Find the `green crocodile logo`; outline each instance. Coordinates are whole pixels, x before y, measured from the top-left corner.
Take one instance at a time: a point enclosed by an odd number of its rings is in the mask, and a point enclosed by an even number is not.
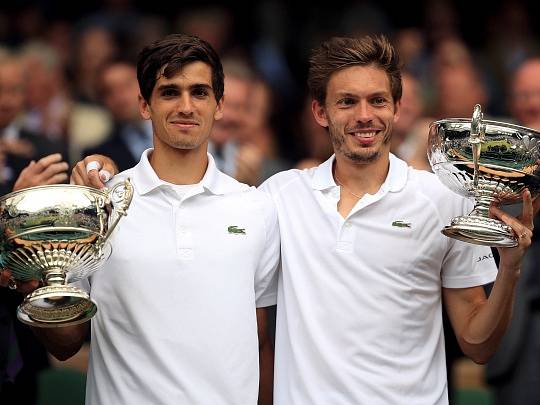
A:
[[[411,224],[409,223],[404,222],[400,220],[396,221],[394,221],[392,222],[392,226],[396,227],[405,228],[411,228]]]
[[[246,233],[244,228],[238,228],[238,226],[228,226],[227,231],[228,229],[228,233],[233,234],[241,234],[245,235]]]

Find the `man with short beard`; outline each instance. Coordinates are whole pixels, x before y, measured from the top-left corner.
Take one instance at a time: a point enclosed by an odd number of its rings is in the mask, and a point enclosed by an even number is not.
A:
[[[261,189],[272,194],[277,207],[280,225],[282,264],[278,285],[274,404],[280,405],[447,404],[448,400],[441,307],[443,298],[462,350],[477,363],[484,363],[496,350],[511,316],[514,288],[519,275],[523,254],[531,243],[533,215],[540,209],[540,198],[532,203],[530,193],[524,192],[524,208],[520,221],[493,206],[490,213],[511,226],[519,237],[519,247],[499,250],[501,259],[498,274],[489,248],[465,243],[443,236],[439,230],[454,217],[471,211],[471,203],[444,187],[434,174],[413,169],[390,153],[391,128],[400,115],[401,77],[396,52],[384,37],[358,38],[332,38],[314,51],[310,62],[309,85],[312,97],[312,112],[318,124],[327,129],[335,154],[315,169],[282,171],[262,184]],[[489,300],[481,286],[497,278]]]

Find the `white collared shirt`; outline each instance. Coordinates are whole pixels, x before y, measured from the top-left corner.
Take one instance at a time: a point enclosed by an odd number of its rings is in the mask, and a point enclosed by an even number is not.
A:
[[[281,236],[282,266],[278,287],[274,404],[279,405],[447,404],[447,384],[441,310],[441,287],[456,288],[481,285],[495,280],[496,269],[489,249],[445,237],[439,232],[455,216],[469,213],[471,203],[445,188],[433,174],[408,168],[404,162],[391,155],[388,176],[378,192],[361,198],[345,219],[337,212],[340,190],[332,176],[333,157],[316,168],[302,171],[292,170],[275,175],[260,187],[273,196],[278,212]]]
[[[275,292],[267,288],[274,276],[279,259],[279,232],[275,209],[268,195],[240,183],[217,170],[212,157],[208,154],[208,167],[202,181],[179,195],[171,186],[158,178],[148,161],[148,149],[137,166],[120,174],[113,179],[115,183],[129,177],[135,189],[134,197],[126,217],[121,220],[111,239],[113,252],[105,266],[90,277],[91,297],[98,305],[98,312],[92,320],[92,336],[86,400],[88,405],[125,404],[256,405],[258,392],[258,348],[256,308],[275,302]]]

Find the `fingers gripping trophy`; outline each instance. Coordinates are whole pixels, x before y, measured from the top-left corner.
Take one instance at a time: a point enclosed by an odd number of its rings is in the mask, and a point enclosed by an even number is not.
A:
[[[111,188],[102,190],[76,185],[51,185],[28,188],[0,197],[0,264],[11,271],[13,284],[18,281],[40,280],[43,286],[28,294],[18,308],[17,315],[21,322],[38,327],[55,327],[79,324],[87,321],[97,312],[97,307],[86,292],[69,284],[87,277],[99,268],[112,252],[109,238],[122,217],[126,214],[133,195],[133,187],[128,179]]]
[[[428,145],[428,157],[433,170],[445,185],[455,192],[475,200],[475,207],[469,215],[456,217],[441,231],[447,236],[471,243],[496,247],[513,247],[518,245],[518,239],[510,226],[499,220],[489,217],[489,208],[492,203],[501,204],[513,204],[521,201],[523,191],[528,188],[533,198],[540,192],[540,132],[528,128],[501,122],[484,120],[480,105],[476,105],[471,119],[445,119],[431,123]]]

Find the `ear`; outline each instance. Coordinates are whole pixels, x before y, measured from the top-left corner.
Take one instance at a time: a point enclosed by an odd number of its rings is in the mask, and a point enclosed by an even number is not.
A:
[[[399,102],[394,103],[394,116],[393,121],[394,123],[398,121],[400,115],[401,107],[401,100],[397,101]]]
[[[323,127],[328,127],[328,121],[326,113],[325,107],[322,105],[316,100],[312,100],[312,104],[311,104],[313,116],[318,124]]]
[[[223,117],[223,113],[224,97],[226,96],[222,96],[218,103],[217,104],[214,114],[214,120],[219,120]]]
[[[147,120],[151,119],[151,113],[150,106],[147,101],[143,98],[141,94],[140,93],[138,97],[139,103],[139,110],[141,115],[143,119]]]

